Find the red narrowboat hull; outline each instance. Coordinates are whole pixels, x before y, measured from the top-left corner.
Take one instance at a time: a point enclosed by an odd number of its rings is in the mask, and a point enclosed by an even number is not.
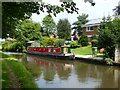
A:
[[[32,54],[42,55],[49,56],[55,56],[56,58],[59,57],[57,58],[61,57],[71,59],[75,59],[75,55],[73,53],[69,53],[66,51],[63,50],[67,50],[62,47],[27,47],[27,53]]]

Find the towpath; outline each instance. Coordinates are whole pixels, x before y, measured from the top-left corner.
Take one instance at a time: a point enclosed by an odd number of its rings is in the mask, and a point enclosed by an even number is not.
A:
[[[103,60],[103,58],[101,57],[95,57],[92,55],[75,55],[76,58],[88,59],[99,60]]]
[[[103,57],[95,57],[92,55],[75,55],[75,58],[81,60],[83,60],[89,62],[93,62],[101,64],[100,63],[102,64],[105,63],[103,59]],[[113,60],[113,66],[120,66],[120,62],[114,62]]]

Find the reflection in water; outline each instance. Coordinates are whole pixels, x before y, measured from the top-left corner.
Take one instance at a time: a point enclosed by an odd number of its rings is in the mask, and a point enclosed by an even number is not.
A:
[[[56,59],[52,60],[54,59],[48,60],[46,60],[50,58],[45,58],[37,56],[31,55],[27,55],[27,62],[33,62],[38,64],[42,67],[44,68],[42,68],[43,76],[44,80],[49,81],[53,81],[54,79],[55,74],[56,76],[56,72],[58,74],[59,78],[65,80],[63,79],[67,80],[70,73],[71,69],[73,66],[73,65],[69,63],[71,62],[65,63],[64,61],[62,62],[58,60],[56,62]]]
[[[35,55],[22,55],[22,58],[20,55],[18,56],[16,54],[11,56],[16,57],[19,57],[17,58],[21,61],[22,59],[22,62],[30,72],[34,75],[35,79],[35,81],[40,88],[115,88],[119,87],[118,84],[119,81],[120,83],[120,77],[119,79],[120,73],[120,68],[118,67],[106,66],[91,64],[81,62],[77,60],[71,61],[73,60],[60,60],[46,57],[42,57]]]

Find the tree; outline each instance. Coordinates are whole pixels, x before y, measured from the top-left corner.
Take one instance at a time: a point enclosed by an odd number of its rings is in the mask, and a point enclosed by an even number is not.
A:
[[[68,20],[69,19],[61,19],[58,21],[57,28],[57,32],[60,39],[64,39],[69,40],[71,35],[71,26]]]
[[[38,2],[40,3],[36,2],[3,2],[2,5],[2,30],[3,30],[2,34],[2,38],[8,37],[7,36],[7,34],[10,34],[10,37],[14,37],[15,28],[16,28],[17,21],[27,19],[31,17],[32,13],[35,13],[40,14],[40,11],[45,12],[45,9],[47,13],[48,11],[48,15],[49,14],[53,13],[56,17],[56,14],[60,13],[60,12],[65,10],[69,13],[77,12],[78,8],[76,8],[76,4],[73,2],[63,2],[61,5],[61,6],[52,5],[43,3],[44,2]]]
[[[100,29],[98,31],[99,34],[98,39],[98,47],[101,48],[105,48],[105,56],[106,58],[110,58],[114,60],[115,54],[115,49],[116,43],[117,45],[120,41],[120,28],[119,30],[120,24],[120,18],[119,20],[116,16],[114,20],[110,20],[112,19],[109,17],[106,18],[105,17],[103,21],[100,25]]]
[[[78,10],[80,9],[76,8],[76,3],[72,2],[63,2],[62,1],[61,6],[52,5],[48,4],[43,3],[45,2],[40,1],[38,2],[2,2],[2,32],[3,30],[2,34],[2,38],[6,38],[8,33],[9,35],[10,33],[10,37],[14,37],[15,28],[16,28],[17,21],[26,19],[27,17],[27,19],[31,17],[32,13],[35,13],[40,14],[40,11],[45,12],[45,10],[48,14],[52,14],[56,16],[56,14],[57,14],[66,10],[69,13],[77,12],[78,14]],[[89,0],[85,0],[85,2],[88,1],[94,6],[95,4],[93,1]]]
[[[43,26],[43,35],[51,37],[49,36],[54,33],[56,30],[56,24],[52,17],[53,16],[47,15],[49,16],[44,17],[42,22]]]
[[[81,35],[80,40],[79,38],[78,43],[82,45],[83,46],[87,46],[88,44],[88,39],[86,35]]]
[[[119,6],[115,6],[117,7],[112,10],[115,11],[115,15],[120,15],[120,5],[117,5]]]
[[[28,41],[32,40],[30,41],[35,40],[41,40],[42,37],[41,32],[41,25],[40,24],[27,19],[23,20],[25,21],[19,21],[19,25],[18,23],[16,27],[17,28],[16,32],[15,36],[16,35],[15,37],[20,41],[24,43],[24,45],[26,41]]]
[[[80,15],[77,17],[78,21],[76,21],[72,24],[75,26],[71,29],[75,29],[75,33],[77,30],[79,37],[82,33],[82,25],[83,25],[88,22],[87,17],[88,19],[88,15],[84,14]]]
[[[23,20],[30,17],[31,16],[33,12],[37,12],[39,7],[37,7],[38,3],[36,2],[28,2],[30,3],[24,2],[3,2],[2,5],[2,20],[3,18],[2,23],[2,28],[3,32],[2,33],[2,37],[5,37],[3,38],[7,37],[6,34],[9,33],[12,38],[15,34],[15,30],[17,23],[18,20]]]

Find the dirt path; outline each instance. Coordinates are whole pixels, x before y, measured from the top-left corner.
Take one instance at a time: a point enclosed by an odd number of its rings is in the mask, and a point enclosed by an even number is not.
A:
[[[6,68],[8,69],[10,81],[10,87],[13,88],[22,88],[21,84],[18,78],[15,74],[7,63],[8,62],[4,61]]]

